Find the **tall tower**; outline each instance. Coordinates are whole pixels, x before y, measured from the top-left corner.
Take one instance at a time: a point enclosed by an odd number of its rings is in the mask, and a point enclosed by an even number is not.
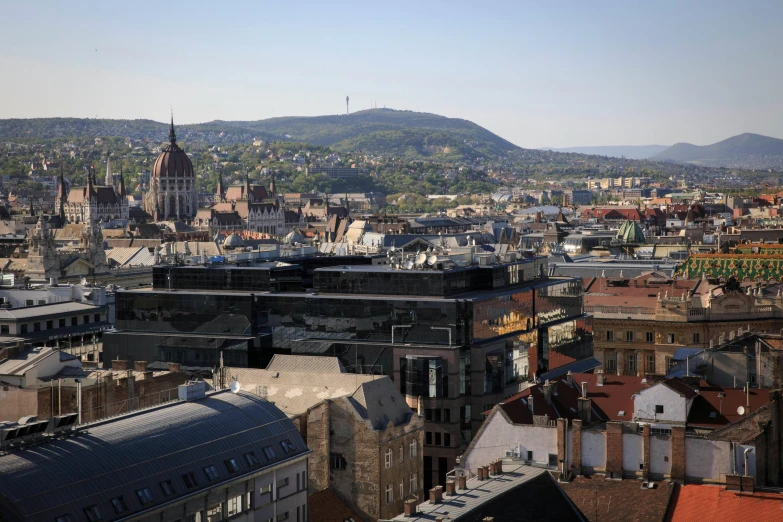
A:
[[[106,186],[112,186],[113,184],[113,177],[111,169],[110,156],[111,152],[107,152],[107,162],[106,173],[105,182]]]
[[[349,96],[346,96],[346,115],[350,114],[349,113]]]

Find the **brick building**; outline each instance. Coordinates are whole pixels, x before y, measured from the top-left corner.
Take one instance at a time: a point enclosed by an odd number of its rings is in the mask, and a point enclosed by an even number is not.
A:
[[[389,377],[347,373],[338,359],[330,357],[275,355],[266,369],[223,368],[221,374],[227,379],[235,379],[243,389],[252,391],[271,401],[291,418],[312,451],[309,460],[309,493],[314,494],[329,489],[368,519],[389,519],[402,512],[404,500],[423,498],[423,471],[424,419],[413,413]]]

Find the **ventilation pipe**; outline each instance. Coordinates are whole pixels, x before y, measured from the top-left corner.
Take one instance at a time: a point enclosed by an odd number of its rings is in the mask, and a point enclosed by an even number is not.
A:
[[[587,382],[582,382],[581,384],[581,388],[582,398],[587,398]]]

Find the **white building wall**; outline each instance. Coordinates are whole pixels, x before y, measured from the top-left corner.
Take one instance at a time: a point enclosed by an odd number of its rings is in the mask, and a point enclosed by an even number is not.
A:
[[[698,478],[707,481],[725,481],[725,475],[731,472],[730,463],[730,443],[726,441],[712,441],[698,438],[686,437],[685,449],[686,467],[686,477]]]
[[[641,471],[640,467],[640,463],[643,462],[643,443],[642,436],[637,434],[628,434],[624,433],[622,438],[623,442],[623,470],[629,472],[635,473]]]
[[[656,422],[662,422],[685,423],[687,418],[686,400],[681,395],[662,384],[657,384],[640,392],[636,397],[634,404],[634,415],[636,419],[655,419]],[[655,405],[664,405],[664,410],[663,414],[655,414]]]
[[[587,468],[596,469],[604,469],[606,461],[606,443],[604,431],[582,430],[582,466]]]
[[[650,437],[650,473],[657,475],[669,475],[671,471],[671,447],[670,436],[662,435],[654,435]]]
[[[488,464],[494,459],[505,457],[505,450],[516,449],[521,452],[522,459],[527,459],[527,451],[532,451],[534,462],[544,464],[548,463],[548,454],[557,454],[557,437],[556,428],[538,427],[526,425],[516,425],[508,423],[504,417],[498,413],[489,422],[483,429],[482,435],[474,440],[474,445],[470,452],[462,459],[462,467],[475,473],[479,466]]]

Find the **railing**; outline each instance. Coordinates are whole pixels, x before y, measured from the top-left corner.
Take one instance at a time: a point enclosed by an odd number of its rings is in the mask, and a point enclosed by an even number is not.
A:
[[[657,309],[650,307],[637,307],[598,305],[586,305],[584,308],[586,313],[609,315],[620,315],[624,316],[635,315],[655,315]]]
[[[154,407],[179,400],[177,387],[156,393],[149,394],[111,403],[96,407],[82,410],[82,424],[110,418],[125,414],[142,409]]]

